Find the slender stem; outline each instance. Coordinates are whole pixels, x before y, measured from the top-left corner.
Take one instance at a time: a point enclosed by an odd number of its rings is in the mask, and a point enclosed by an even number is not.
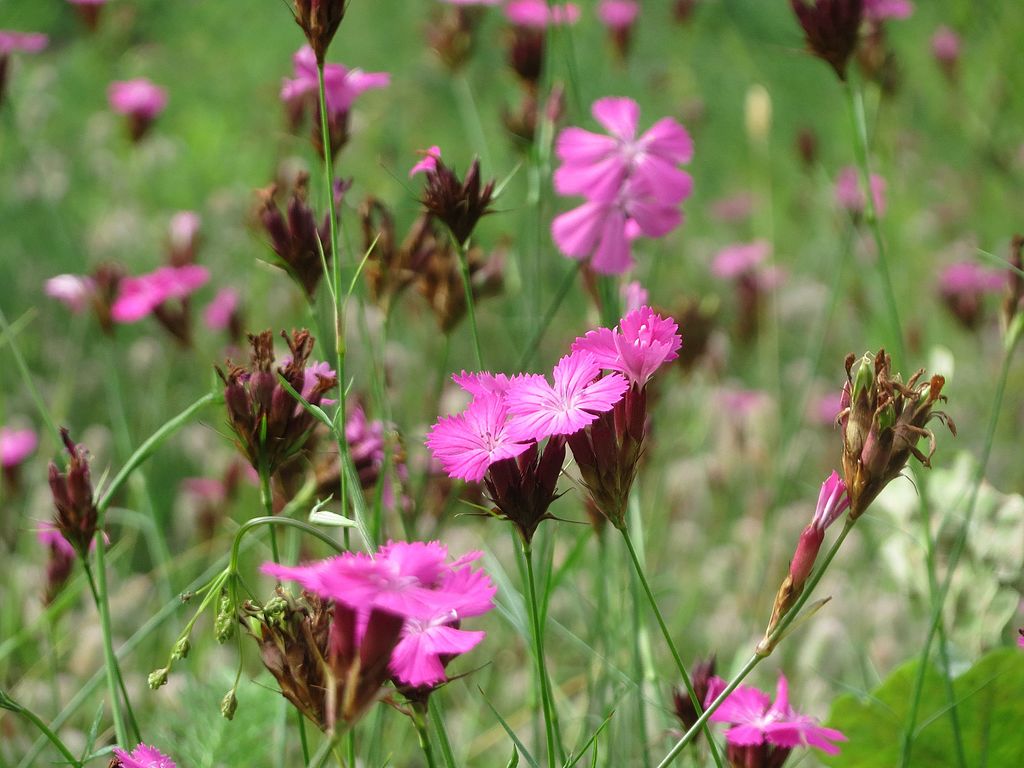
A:
[[[82,768],[79,760],[75,758],[63,741],[48,727],[42,719],[31,710],[9,698],[6,694],[0,691],[0,709],[6,709],[19,714],[32,723],[54,746],[63,756],[72,768]]]
[[[654,596],[631,537],[627,528],[623,527],[621,531],[631,558],[632,563],[636,574],[657,621],[665,642],[668,646],[679,673],[693,705],[699,714],[702,709],[702,703],[695,690],[687,670],[673,641],[670,632]],[[704,730],[712,755],[718,768],[722,768],[723,762],[717,746],[709,727],[705,725]]]
[[[556,768],[558,761],[556,753],[555,718],[555,711],[545,659],[543,629],[537,597],[531,544],[523,542],[522,549],[525,560],[527,573],[528,605],[534,642],[535,658],[542,702],[548,763],[549,768]]]
[[[427,713],[418,706],[414,706],[412,713],[412,720],[416,729],[419,744],[427,763],[428,768],[438,768],[434,756],[427,724]]]
[[[965,547],[967,535],[972,523],[978,496],[990,456],[1004,396],[1015,345],[1011,344],[1005,348],[1000,372],[992,404],[983,450],[973,479],[964,519],[950,555],[946,573],[933,605],[928,632],[921,652],[911,696],[911,703],[907,722],[902,741],[900,766],[909,766],[918,711],[922,693],[927,662],[932,643],[942,624],[942,611],[957,565]]]
[[[262,462],[259,470],[260,484],[260,490],[261,502],[268,517],[275,517],[273,509],[273,503],[270,473],[264,462]],[[269,529],[272,558],[275,563],[280,563],[280,558],[278,545],[275,528],[270,525]]]
[[[847,519],[843,529],[825,556],[819,568],[811,575],[803,591],[790,610],[781,618],[776,627],[758,646],[756,651],[740,671],[729,682],[726,687],[704,711],[694,724],[672,748],[663,760],[658,764],[657,768],[667,768],[690,742],[691,743],[706,725],[710,717],[753,670],[762,661],[769,656],[784,636],[786,631],[797,618],[818,584],[831,564],[843,542],[853,528],[854,521]]]
[[[631,617],[633,625],[631,634],[632,638],[634,669],[637,679],[637,723],[641,741],[639,746],[643,768],[651,768],[651,758],[649,750],[649,734],[647,718],[647,708],[645,700],[645,683],[647,679],[647,671],[641,644],[644,639],[645,629],[641,614],[641,600],[638,594],[639,580],[634,572],[631,582]]]
[[[476,317],[468,259],[468,244],[455,242],[455,245],[459,260],[468,318],[471,330],[478,370],[483,370],[484,367]],[[453,242],[456,240],[453,235]]]
[[[445,762],[446,768],[456,768],[456,764],[452,748],[445,725],[442,708],[437,699],[437,694],[436,692],[429,697],[428,702],[430,721],[433,725]]]
[[[555,315],[571,288],[582,266],[582,262],[575,262],[573,268],[566,272],[559,286],[555,295],[545,311],[540,324],[529,341],[517,365],[517,370],[522,370],[530,363],[538,348],[540,343]]]
[[[122,703],[117,684],[117,662],[113,649],[107,603],[103,598],[105,588],[102,592],[94,577],[87,559],[83,557],[82,561],[98,612],[100,617],[108,694],[115,728],[115,734],[119,747],[130,747],[122,707]],[[106,568],[100,554],[103,544],[97,542],[97,566],[100,573]],[[97,538],[102,540],[102,532]]]
[[[241,525],[235,535],[233,543],[228,567],[228,571],[233,574],[238,572],[238,561],[240,553],[242,539],[246,532],[261,525],[273,526],[277,525],[297,528],[302,531],[317,538],[331,547],[340,554],[345,550],[335,541],[314,526],[299,520],[277,516],[254,517]]]
[[[36,386],[26,363],[15,340],[15,333],[10,326],[1,308],[0,311],[0,327],[15,359],[16,364],[24,384],[40,417],[46,425],[58,446],[62,443],[60,433]]]

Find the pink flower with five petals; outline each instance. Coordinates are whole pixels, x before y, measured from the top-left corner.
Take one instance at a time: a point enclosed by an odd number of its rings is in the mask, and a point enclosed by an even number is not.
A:
[[[676,322],[671,318],[662,318],[647,306],[643,306],[622,318],[617,329],[600,328],[590,331],[583,337],[577,338],[572,347],[573,351],[583,351],[592,353],[599,367],[624,374],[631,384],[643,387],[658,368],[664,363],[675,359],[682,342]]]

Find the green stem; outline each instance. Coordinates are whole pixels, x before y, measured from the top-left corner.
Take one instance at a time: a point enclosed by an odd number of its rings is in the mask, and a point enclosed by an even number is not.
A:
[[[414,706],[412,712],[412,720],[416,729],[419,744],[427,763],[428,768],[438,768],[434,756],[427,724],[427,713],[417,706]]]
[[[797,618],[835,557],[845,539],[853,528],[854,522],[848,518],[841,532],[825,556],[819,568],[811,575],[803,591],[792,607],[779,621],[775,629],[759,644],[757,649],[741,670],[730,680],[726,687],[704,711],[694,724],[672,748],[663,760],[658,764],[657,768],[667,768],[690,742],[691,743],[706,725],[710,717],[724,702],[728,697],[764,659],[768,657],[784,636],[786,631]]]
[[[228,568],[229,572],[233,574],[238,572],[238,562],[242,539],[246,532],[261,525],[273,526],[277,525],[294,527],[324,542],[338,553],[345,552],[339,544],[317,528],[303,521],[277,516],[264,516],[250,519],[240,526],[234,537]]]
[[[456,768],[456,764],[452,748],[445,725],[442,708],[437,699],[437,694],[436,692],[428,698],[429,720],[433,725],[445,762],[446,768]]]
[[[453,241],[458,255],[467,310],[467,315],[470,326],[476,358],[477,369],[483,371],[484,367],[476,317],[468,259],[468,248],[467,243],[456,243],[453,235]]]
[[[534,643],[535,658],[542,703],[548,763],[549,768],[556,768],[558,761],[556,750],[555,708],[552,695],[551,686],[548,676],[544,650],[544,636],[537,596],[531,544],[522,542],[522,551],[526,562],[528,598],[528,606]]]
[[[105,598],[105,578],[102,585],[97,583],[87,559],[83,556],[82,561],[98,612],[100,617],[108,694],[115,728],[115,734],[118,745],[124,748],[130,747],[117,681],[118,675],[118,665],[113,649],[108,609]],[[105,569],[105,564],[100,553],[103,548],[101,532],[97,537],[97,568],[101,574]]]
[[[64,757],[68,764],[74,768],[81,768],[81,762],[77,760],[64,743],[42,720],[39,716],[29,709],[9,698],[4,692],[0,691],[0,709],[6,709],[22,716],[34,725],[54,746]]]
[[[261,502],[268,517],[275,517],[273,509],[273,501],[270,474],[267,467],[262,462],[259,470],[260,484],[260,492]],[[270,526],[269,531],[272,556],[274,562],[280,564],[280,557],[275,527]]]
[[[577,261],[565,275],[543,316],[541,322],[528,343],[517,365],[517,370],[523,370],[530,363],[538,348],[549,326],[572,286],[582,266],[582,262]]]
[[[61,445],[61,439],[60,432],[34,383],[32,376],[15,340],[15,336],[1,308],[0,310],[0,327],[15,359],[16,364],[24,384],[40,417],[46,425],[54,438],[57,445]]]
[[[990,457],[1015,347],[1012,343],[1005,348],[999,377],[997,383],[982,453],[973,479],[964,519],[950,555],[946,573],[933,605],[928,632],[920,656],[911,696],[911,703],[906,727],[903,735],[900,762],[901,767],[910,765],[914,733],[923,687],[927,663],[932,644],[941,627],[942,621],[942,610],[958,563],[966,544],[966,540],[976,509],[978,495]]]
[[[645,683],[647,679],[647,673],[642,646],[642,642],[646,640],[644,624],[641,615],[641,600],[638,593],[639,585],[639,580],[634,573],[631,582],[631,617],[633,624],[631,635],[633,650],[634,671],[637,682],[637,721],[640,738],[639,746],[643,768],[650,768],[651,760],[648,741],[649,735],[645,697]]]
[[[678,672],[683,682],[692,703],[699,714],[702,710],[702,703],[695,690],[687,670],[673,641],[669,630],[646,577],[645,571],[631,537],[627,528],[623,527],[621,531],[627,547],[636,574],[658,623],[660,630],[673,658]],[[722,759],[709,727],[704,724],[704,731],[713,757],[718,768],[723,768]]]

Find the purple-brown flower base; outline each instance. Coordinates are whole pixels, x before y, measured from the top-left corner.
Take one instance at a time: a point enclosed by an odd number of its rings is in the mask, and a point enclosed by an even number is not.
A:
[[[72,442],[67,429],[61,428],[61,438],[70,457],[67,471],[62,473],[52,461],[49,466],[49,482],[56,511],[55,524],[62,535],[72,545],[79,556],[84,558],[96,532],[98,520],[98,512],[94,503],[87,455],[84,448]]]
[[[494,515],[512,522],[524,543],[529,545],[540,523],[546,519],[551,519],[548,510],[552,502],[557,498],[556,485],[566,453],[565,438],[561,436],[553,436],[548,439],[543,450],[539,452],[537,442],[532,443],[528,449],[516,457],[497,461],[490,466],[484,480],[489,496],[495,506]]]
[[[804,32],[807,47],[811,53],[829,64],[841,80],[845,81],[847,65],[857,46],[863,12],[863,0],[791,0],[791,6]]]

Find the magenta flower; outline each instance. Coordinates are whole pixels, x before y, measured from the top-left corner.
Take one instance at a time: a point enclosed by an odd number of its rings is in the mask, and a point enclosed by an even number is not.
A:
[[[0,30],[0,58],[4,58],[13,52],[30,53],[39,53],[47,47],[49,40],[48,36],[42,33],[34,33]]]
[[[811,523],[802,532],[790,566],[791,589],[796,597],[800,594],[813,566],[823,541],[825,532],[849,507],[850,501],[845,483],[834,469],[821,487],[816,507]]]
[[[204,310],[203,315],[204,322],[210,330],[224,330],[229,328],[238,309],[240,298],[237,290],[230,287],[220,289]]]
[[[938,28],[931,39],[931,50],[936,60],[945,65],[956,63],[960,55],[961,44],[960,37],[950,27],[943,25]]]
[[[481,392],[463,413],[440,419],[431,430],[426,441],[427,446],[449,476],[471,482],[480,482],[491,465],[500,460],[514,458],[526,450],[529,446],[510,433],[508,421],[508,409],[504,396]]]
[[[43,546],[56,552],[68,558],[73,558],[77,555],[72,544],[65,538],[56,525],[51,522],[44,522],[36,532],[37,541]]]
[[[88,307],[96,289],[95,284],[91,277],[82,275],[62,274],[49,279],[45,282],[44,291],[46,295],[63,303],[74,313],[79,313]]]
[[[165,89],[144,78],[139,78],[127,81],[115,81],[108,87],[108,100],[111,107],[114,111],[125,116],[142,118],[150,121],[154,119],[165,109],[167,102],[167,94]]]
[[[755,688],[741,685],[734,690],[711,716],[712,721],[732,724],[725,734],[729,746],[753,748],[764,747],[788,751],[797,746],[815,747],[832,756],[840,751],[832,742],[846,740],[845,736],[836,730],[820,726],[813,718],[798,713],[789,706],[787,679],[781,674],[778,681],[775,703],[772,703],[769,695]],[[711,703],[727,685],[721,678],[713,678],[710,684],[705,706]]]
[[[32,429],[13,429],[6,427],[0,427],[0,467],[6,470],[16,467],[25,461],[36,449],[38,445],[38,437]]]
[[[913,3],[908,0],[864,0],[864,16],[871,21],[879,22],[889,19],[899,20],[908,18],[914,11]]]
[[[607,27],[614,30],[628,28],[635,22],[640,10],[639,3],[635,0],[600,0],[597,10],[598,19]]]
[[[426,150],[420,152],[424,157],[412,167],[409,172],[409,177],[411,178],[420,172],[427,173],[436,171],[437,163],[441,156],[441,151],[439,146],[435,145]]]
[[[601,368],[596,357],[588,351],[574,351],[557,362],[552,373],[553,385],[549,384],[543,375],[526,375],[514,381],[506,395],[508,410],[512,416],[508,428],[509,433],[522,440],[541,440],[548,436],[573,434],[595,421],[600,414],[611,410],[622,398],[629,385],[619,373],[598,378]]]
[[[112,320],[121,323],[134,323],[152,313],[165,302],[174,299],[184,299],[206,283],[209,278],[209,272],[205,267],[194,265],[188,265],[180,267],[162,267],[153,272],[135,277],[126,277],[120,283],[118,295],[111,309]]]
[[[940,291],[944,294],[953,295],[963,293],[987,293],[1000,292],[1006,287],[1007,279],[1005,272],[998,270],[988,269],[971,261],[960,261],[948,266],[941,271],[939,281]]]
[[[140,744],[129,754],[116,746],[113,751],[117,768],[176,768],[175,761],[159,752],[156,748]]]
[[[580,8],[575,3],[569,2],[559,5],[554,4],[550,5],[544,0],[513,0],[505,5],[505,14],[509,21],[518,26],[543,29],[549,26],[564,25],[574,25],[580,19]]]
[[[631,384],[643,388],[654,373],[663,363],[675,360],[682,343],[677,324],[672,318],[662,318],[646,305],[622,317],[616,329],[598,328],[577,339],[572,346],[573,352],[590,352],[599,368],[615,371],[624,374]]]
[[[771,254],[771,244],[761,239],[748,243],[734,244],[726,247],[716,253],[712,260],[711,271],[715,276],[723,279],[732,280],[742,275],[751,273]]]
[[[464,370],[459,374],[452,374],[452,380],[461,388],[475,397],[486,397],[494,395],[503,396],[508,390],[513,379],[502,373],[494,374],[487,372],[478,372],[468,373]]]
[[[328,112],[333,117],[337,118],[349,112],[357,97],[368,90],[384,88],[390,84],[390,74],[383,72],[365,72],[360,69],[349,69],[340,64],[324,64],[325,93]],[[294,79],[284,79],[280,95],[281,99],[291,107],[304,108],[307,104],[315,106],[318,99],[318,87],[316,57],[311,47],[305,44],[293,57]]]
[[[866,200],[860,185],[860,177],[856,168],[849,166],[842,169],[836,179],[834,193],[837,204],[855,216],[860,216],[865,212]],[[882,177],[872,173],[870,183],[876,214],[880,217],[884,215],[886,204],[885,192],[886,188],[886,182]]]

